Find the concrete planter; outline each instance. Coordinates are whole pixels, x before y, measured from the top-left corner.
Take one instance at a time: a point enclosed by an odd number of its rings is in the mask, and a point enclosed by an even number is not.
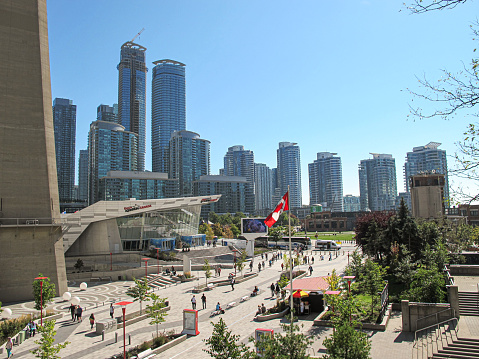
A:
[[[247,273],[240,277],[235,278],[235,284],[241,283],[245,281],[255,277],[259,275],[256,273]],[[210,283],[215,285],[216,286],[226,286],[231,284],[231,281],[229,280],[220,280],[218,281],[211,281]]]
[[[146,319],[148,318],[148,315],[146,314],[141,314],[143,315],[139,315],[131,319],[125,321],[125,327],[129,325],[133,324]],[[123,322],[121,318],[121,320],[117,326],[118,329],[123,328]],[[163,311],[168,311],[172,308],[170,306],[166,306],[168,307],[163,308]]]
[[[380,324],[370,323],[360,323],[362,324],[356,327],[368,330],[385,331],[390,317],[391,315],[392,307],[393,306],[389,305],[384,316],[382,321]],[[333,327],[333,323],[329,320],[325,320],[319,319],[318,320],[314,320],[314,325],[317,326]],[[320,318],[327,312],[327,308],[320,314]]]
[[[154,354],[158,354],[163,352],[169,349],[174,346],[183,342],[187,339],[187,335],[186,334],[182,334],[177,338],[157,348],[152,351]]]
[[[288,314],[290,308],[289,307],[282,311],[282,312],[265,315],[260,315],[255,317],[255,321],[262,322],[266,321],[283,317]]]

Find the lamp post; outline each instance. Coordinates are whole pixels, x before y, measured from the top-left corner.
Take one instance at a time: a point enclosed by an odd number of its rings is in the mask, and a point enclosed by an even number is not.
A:
[[[110,252],[110,269],[112,272],[112,252]]]
[[[151,258],[142,258],[143,261],[145,261],[145,279],[147,276],[147,270],[148,260]]]
[[[157,254],[157,268],[158,272],[157,273],[159,276],[159,248],[156,248]]]
[[[350,294],[350,286],[353,279],[354,281],[355,277],[356,276],[344,276],[343,278],[347,280],[348,284],[348,298]]]
[[[123,341],[124,353],[123,358],[126,359],[126,340],[125,323],[126,305],[131,304],[134,302],[123,301],[121,302],[115,303],[115,305],[118,305],[122,307],[123,319]]]
[[[41,310],[40,308],[41,314],[41,327],[43,324],[43,310],[42,312],[43,306],[43,280],[48,279],[48,277],[36,277],[35,280],[40,280],[41,287],[40,294],[40,304]]]

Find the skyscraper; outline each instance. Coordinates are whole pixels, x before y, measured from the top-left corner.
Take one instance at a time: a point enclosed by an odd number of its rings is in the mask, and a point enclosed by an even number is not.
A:
[[[255,204],[257,212],[271,209],[272,207],[273,186],[272,171],[266,164],[260,163],[255,163]]]
[[[437,148],[442,144],[435,142],[429,142],[427,145],[423,146],[414,147],[412,152],[408,152],[404,166],[405,187],[407,192],[410,192],[410,180],[411,176],[419,174],[443,174],[445,182],[444,189],[444,196],[446,207],[448,207],[447,202],[449,196],[448,175],[446,151]]]
[[[108,122],[112,122],[115,123],[120,124],[119,118],[118,115],[118,104],[115,104],[112,106],[102,104],[97,107],[97,120]]]
[[[168,153],[170,139],[173,132],[178,131],[186,130],[186,121],[185,64],[175,61],[166,59],[153,62],[156,66],[153,68],[152,83],[152,130],[151,134],[152,140],[152,171],[167,173],[169,172],[168,166],[170,157]]]
[[[138,166],[137,170],[144,171],[145,167],[146,137],[146,74],[147,70],[145,62],[145,56],[146,48],[140,45],[131,42],[127,42],[122,45],[121,49],[120,62],[117,67],[119,71],[119,80],[118,103],[119,123],[124,127],[125,131],[134,133],[138,135],[137,150],[136,149]]]
[[[138,135],[132,132],[126,131],[124,127],[116,123],[103,121],[94,121],[90,126],[88,149],[89,155],[89,164],[88,179],[89,185],[88,190],[89,206],[101,199],[99,196],[99,180],[107,175],[109,171],[137,171],[137,148]]]
[[[252,214],[255,212],[255,197],[254,174],[255,167],[254,164],[254,155],[253,151],[244,149],[244,146],[240,145],[236,145],[228,148],[228,150],[224,157],[224,176],[238,176],[247,178],[247,183],[245,191],[245,207],[247,213]]]
[[[173,132],[169,143],[169,179],[179,179],[179,196],[193,196],[193,181],[197,180],[204,175],[209,175],[210,171],[210,141],[200,138],[198,133],[182,130]]]
[[[74,105],[72,100],[60,98],[56,98],[53,102],[53,114],[55,142],[55,148],[57,167],[57,172],[60,202],[70,202],[74,200],[73,191],[75,176],[75,151],[76,129],[76,105]]]
[[[371,153],[374,158],[361,161],[359,167],[360,200],[361,204],[361,210],[381,211],[386,210],[394,210],[397,193],[397,184],[395,163],[395,159],[389,154],[381,154]]]
[[[80,150],[79,158],[78,171],[78,197],[77,199],[84,202],[88,202],[88,149],[86,150]]]
[[[343,196],[342,173],[341,158],[336,156],[336,153],[322,152],[318,152],[316,160],[308,165],[309,173],[310,204],[318,204],[327,203],[327,207],[332,211],[339,212],[343,212]]]
[[[277,176],[278,186],[282,195],[287,192],[289,184],[290,190],[290,202],[291,208],[300,208],[302,204],[301,175],[300,150],[296,143],[286,142],[280,142],[277,152]]]

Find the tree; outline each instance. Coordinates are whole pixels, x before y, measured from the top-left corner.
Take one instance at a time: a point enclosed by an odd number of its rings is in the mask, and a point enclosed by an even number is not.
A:
[[[204,261],[203,270],[205,273],[206,287],[207,285],[207,281],[211,276],[211,267],[209,263],[208,259],[205,258]]]
[[[444,275],[438,271],[437,266],[430,269],[420,267],[415,273],[409,290],[404,299],[417,302],[438,303],[444,302],[445,296],[445,289]]]
[[[213,241],[214,238],[214,234],[213,230],[209,224],[205,224],[204,227],[205,232],[203,232],[206,236],[206,241]]]
[[[269,229],[268,231],[268,235],[271,240],[272,240],[277,244],[278,241],[281,241],[285,233],[285,228],[281,226],[277,226],[279,227],[274,227]]]
[[[406,7],[413,13],[422,13],[431,11],[438,10],[450,9],[455,7],[459,4],[464,3],[468,0],[413,0],[411,4]]]
[[[237,258],[236,263],[236,267],[241,273],[242,276],[242,270],[244,269],[246,261],[247,256],[245,250],[242,250],[239,258]]]
[[[371,297],[371,317],[375,316],[374,315],[374,305],[377,300],[378,296],[378,292],[383,289],[384,285],[383,277],[386,273],[386,270],[376,263],[369,259],[367,259],[364,264],[362,272],[360,278],[360,284]]]
[[[148,316],[151,320],[149,324],[156,324],[157,337],[159,336],[158,327],[159,324],[165,321],[165,316],[167,316],[167,312],[163,309],[167,306],[165,302],[167,298],[160,298],[156,293],[151,293],[147,296],[151,299],[152,303],[146,306],[146,312]]]
[[[213,224],[212,228],[215,236],[219,237],[217,238],[223,237],[223,228],[221,224],[220,223],[217,223]]]
[[[363,254],[378,258],[387,254],[385,250],[389,251],[389,246],[381,244],[380,240],[384,239],[382,232],[388,227],[390,218],[394,215],[392,212],[388,213],[378,212],[373,212],[357,218],[355,229],[355,237],[357,245],[362,249]],[[376,252],[380,250],[380,255]],[[370,228],[372,224],[373,228]]]
[[[209,211],[208,218],[209,222],[213,223],[214,224],[219,222],[219,217],[215,212],[211,211],[210,213]]]
[[[231,229],[231,225],[224,225],[223,228],[223,233],[225,238],[229,238],[230,239],[234,237],[234,235]]]
[[[226,213],[226,214],[221,215],[220,214],[218,223],[219,223],[224,226],[227,225],[229,225],[233,223],[232,217],[230,213]]]
[[[34,302],[35,302],[34,307],[37,310],[45,309],[51,301],[52,302],[56,295],[56,288],[54,283],[51,283],[49,278],[41,280],[34,280],[33,284],[33,288]],[[39,273],[37,277],[43,277],[43,273]],[[41,281],[43,281],[43,285],[41,285]],[[43,306],[40,304],[43,303]]]
[[[46,320],[42,326],[38,326],[38,330],[41,335],[41,339],[34,342],[40,346],[36,349],[29,351],[36,356],[35,357],[43,359],[58,359],[62,357],[56,355],[70,343],[68,341],[54,345],[56,332],[55,328],[55,320]]]
[[[241,232],[238,227],[238,226],[233,223],[230,227],[232,233],[235,239],[236,238],[241,234]]]
[[[74,267],[76,269],[80,272],[81,270],[84,266],[84,262],[79,258],[75,264]]]
[[[209,354],[212,358],[221,359],[254,358],[254,354],[250,352],[244,343],[238,343],[240,336],[232,334],[232,332],[228,330],[225,322],[221,317],[217,324],[211,323],[214,329],[211,336],[207,339],[203,340],[209,349],[202,349]]]
[[[284,334],[276,333],[271,337],[263,337],[263,339],[256,344],[261,353],[264,358],[293,359],[306,359],[310,357],[306,353],[308,347],[313,341],[302,333],[299,332],[299,326],[292,324],[281,324]]]
[[[149,300],[148,291],[149,287],[148,285],[147,278],[144,278],[140,280],[133,278],[135,283],[135,285],[128,288],[126,292],[127,295],[133,298],[133,301],[140,301],[140,315],[142,312],[142,303],[143,301],[147,301]]]

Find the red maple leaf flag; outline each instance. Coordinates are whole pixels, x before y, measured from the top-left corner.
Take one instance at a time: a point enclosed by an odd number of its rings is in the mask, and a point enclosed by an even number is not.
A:
[[[284,211],[289,209],[288,200],[289,196],[289,192],[285,192],[287,193],[285,194],[277,205],[273,212],[266,218],[264,223],[269,227],[272,227],[276,222]]]

